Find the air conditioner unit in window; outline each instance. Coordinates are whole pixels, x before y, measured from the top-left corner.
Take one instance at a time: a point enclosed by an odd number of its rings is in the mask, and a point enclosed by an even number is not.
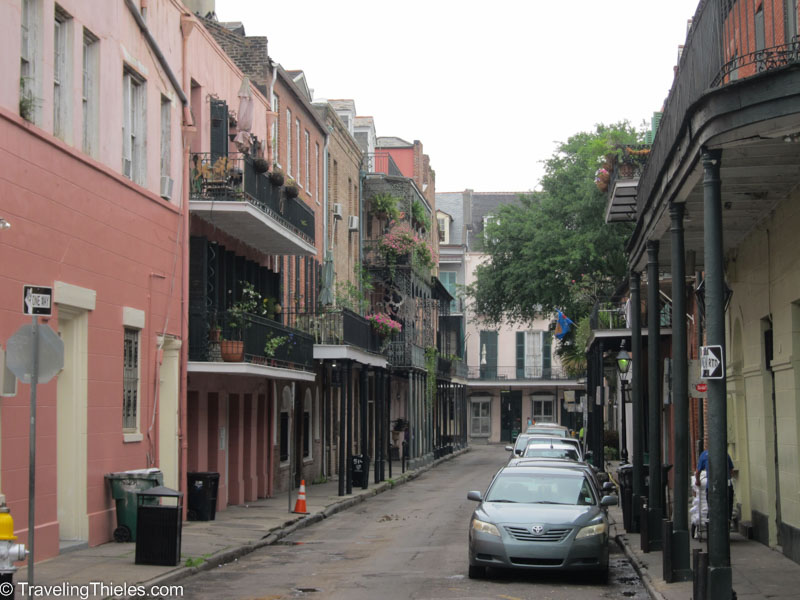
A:
[[[333,206],[333,217],[336,219],[342,219],[343,217],[342,205],[339,203],[334,203]]]
[[[130,159],[123,159],[123,175],[128,178],[132,178],[132,163]]]
[[[358,231],[359,225],[359,217],[357,216],[349,216],[348,221],[348,230],[351,231]]]
[[[161,182],[160,193],[161,197],[167,200],[171,200],[173,185],[173,179],[167,176],[161,176]]]

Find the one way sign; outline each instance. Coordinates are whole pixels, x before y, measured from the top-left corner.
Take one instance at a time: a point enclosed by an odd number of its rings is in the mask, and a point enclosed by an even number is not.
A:
[[[725,371],[723,356],[722,346],[717,345],[711,346],[701,346],[701,379],[723,379]]]

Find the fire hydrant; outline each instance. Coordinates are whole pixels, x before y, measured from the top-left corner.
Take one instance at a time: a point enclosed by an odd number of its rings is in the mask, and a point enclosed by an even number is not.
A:
[[[17,539],[14,533],[14,522],[5,503],[5,496],[0,493],[0,598],[14,598],[14,591],[13,576],[17,569],[14,563],[26,559],[28,552],[23,544],[12,543]]]

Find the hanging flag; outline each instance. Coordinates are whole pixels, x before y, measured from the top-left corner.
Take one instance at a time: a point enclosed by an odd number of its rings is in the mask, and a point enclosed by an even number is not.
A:
[[[555,329],[555,335],[558,339],[562,339],[569,333],[571,325],[575,324],[559,310],[557,316],[557,321]]]

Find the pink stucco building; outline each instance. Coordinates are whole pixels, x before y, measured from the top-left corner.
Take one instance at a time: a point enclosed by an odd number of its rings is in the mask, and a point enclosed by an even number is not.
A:
[[[132,11],[122,2],[104,4],[104,10],[77,0],[3,0],[0,5],[4,50],[0,55],[0,147],[5,163],[0,180],[0,216],[12,226],[0,232],[0,346],[29,318],[22,314],[21,296],[24,283],[53,287],[53,315],[43,322],[60,334],[65,346],[64,370],[49,383],[38,386],[35,543],[36,561],[55,555],[65,546],[108,542],[117,523],[105,473],[150,467],[160,468],[169,487],[180,487],[185,461],[181,366],[187,326],[182,311],[186,235],[183,145],[187,132],[179,82],[183,52],[180,2],[151,2],[143,23],[152,33],[154,44],[147,41]],[[28,540],[28,435],[30,386],[20,384],[0,403],[0,485],[22,541]],[[163,61],[153,51],[156,42]]]

